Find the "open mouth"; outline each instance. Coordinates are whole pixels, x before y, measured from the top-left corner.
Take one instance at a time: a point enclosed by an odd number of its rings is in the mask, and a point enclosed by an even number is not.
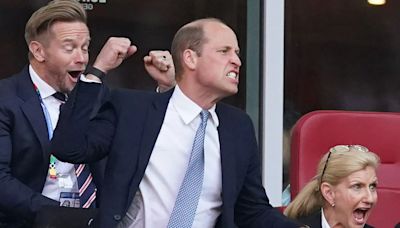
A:
[[[366,222],[368,218],[369,212],[371,208],[357,208],[357,209],[353,211],[353,217],[357,224],[361,225],[366,223]]]
[[[77,79],[78,79],[82,72],[83,71],[68,71],[68,73],[72,78]]]

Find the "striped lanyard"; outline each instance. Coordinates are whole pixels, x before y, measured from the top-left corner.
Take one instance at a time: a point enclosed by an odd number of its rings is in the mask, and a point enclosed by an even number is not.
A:
[[[53,127],[49,112],[45,104],[44,103],[39,91],[38,87],[34,84],[34,88],[37,94],[40,101],[45,118],[47,128],[49,139],[50,140],[52,139],[53,135]],[[57,160],[55,156],[51,155],[50,154],[49,173],[48,171],[50,178],[55,179],[57,179],[57,175],[56,164]]]

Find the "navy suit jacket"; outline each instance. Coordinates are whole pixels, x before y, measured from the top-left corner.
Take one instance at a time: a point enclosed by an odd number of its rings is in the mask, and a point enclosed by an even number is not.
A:
[[[114,227],[122,219],[131,203],[142,179],[152,151],[162,125],[169,100],[173,90],[162,94],[125,90],[113,91],[109,102],[104,105],[97,116],[89,120],[91,109],[90,105],[98,90],[98,85],[80,82],[62,113],[52,142],[53,149],[58,157],[70,162],[91,162],[108,155],[108,160],[104,183],[104,189],[101,208],[95,223],[99,227]],[[254,227],[298,227],[270,205],[261,182],[261,176],[257,144],[252,123],[249,117],[241,110],[224,104],[218,104],[216,108],[220,123],[218,129],[220,146],[222,173],[222,212],[217,221],[217,227],[227,228],[236,226],[249,228]],[[67,145],[63,142],[73,142]]]
[[[59,202],[49,199],[41,194],[43,188],[46,180],[48,170],[50,155],[50,143],[46,125],[46,121],[43,112],[38,96],[35,91],[29,73],[27,66],[20,73],[6,79],[0,80],[0,194],[0,226],[6,224],[6,227],[18,227],[18,224],[27,224],[29,227],[36,213],[43,206],[58,206]],[[99,164],[98,167],[92,169],[96,184],[100,186],[100,182],[104,171],[104,164]]]

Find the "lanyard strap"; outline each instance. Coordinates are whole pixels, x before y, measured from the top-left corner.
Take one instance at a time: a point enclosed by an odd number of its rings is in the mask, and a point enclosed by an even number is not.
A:
[[[44,113],[46,123],[49,139],[50,140],[51,140],[53,136],[53,127],[49,112],[45,104],[44,103],[39,91],[38,87],[34,84],[34,88],[37,94],[40,101],[40,103]],[[51,154],[50,156],[49,171],[50,178],[55,179],[57,178],[57,171],[55,165],[57,161],[57,158]]]
[[[50,116],[50,114],[47,108],[44,103],[39,91],[36,85],[34,83],[34,88],[37,94],[44,113],[47,128],[49,139],[50,141],[53,135],[53,127],[52,122]]]

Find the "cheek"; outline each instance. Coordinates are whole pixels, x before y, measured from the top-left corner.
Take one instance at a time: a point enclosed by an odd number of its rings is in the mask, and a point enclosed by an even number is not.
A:
[[[89,59],[89,54],[88,53],[84,55],[84,62],[88,63]]]
[[[341,223],[345,224],[349,223],[347,222],[352,219],[353,211],[356,206],[358,203],[354,198],[347,196],[342,198],[336,202],[337,208],[335,209],[337,218]]]
[[[50,58],[47,60],[49,64],[53,65],[54,68],[64,68],[64,67],[69,65],[70,61],[66,56],[57,54],[59,55],[54,55]]]
[[[375,204],[378,202],[378,198],[376,190],[372,195],[374,205]]]
[[[336,203],[337,205],[341,205],[340,207],[345,210],[349,210],[354,207],[359,203],[361,199],[358,195],[353,192],[349,191],[345,191],[338,195],[337,195],[336,199]]]

